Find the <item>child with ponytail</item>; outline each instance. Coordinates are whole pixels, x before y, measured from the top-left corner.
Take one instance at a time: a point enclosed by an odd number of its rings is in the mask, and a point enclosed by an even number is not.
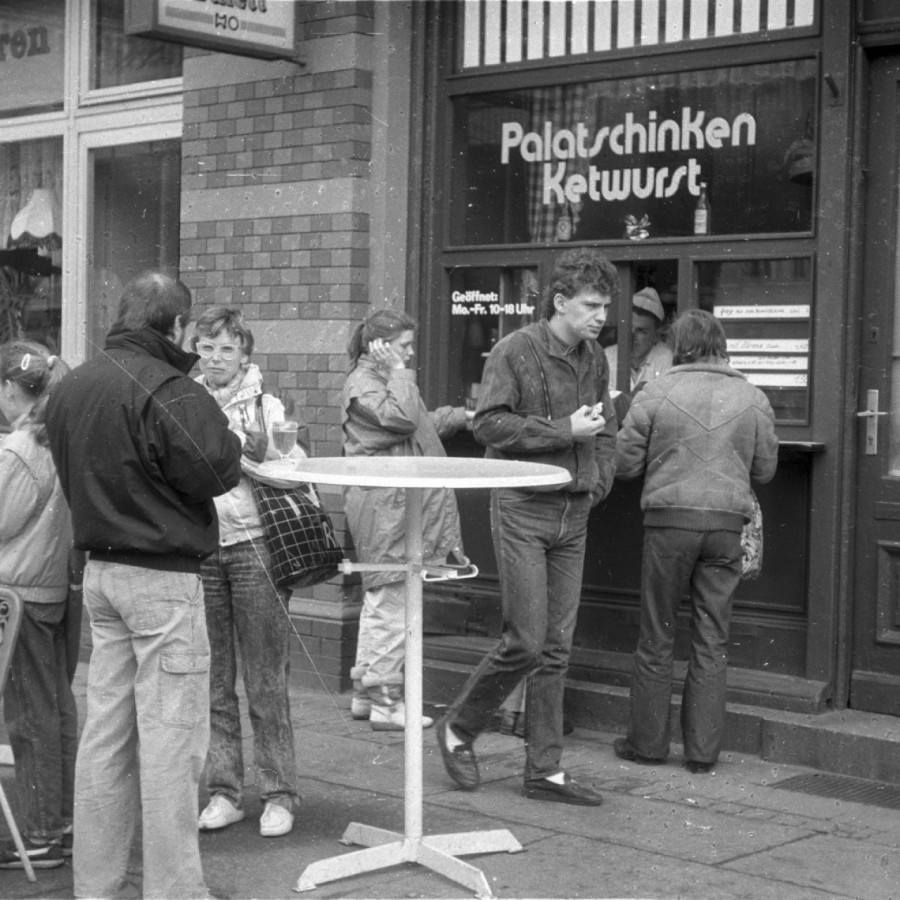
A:
[[[51,868],[63,865],[66,849],[70,854],[74,774],[77,739],[77,710],[70,682],[74,664],[67,627],[80,620],[80,591],[70,592],[69,566],[72,537],[70,519],[48,446],[45,418],[48,394],[69,370],[64,362],[41,345],[27,340],[0,345],[0,410],[13,429],[0,442],[0,585],[13,589],[24,602],[24,612],[3,698],[4,715],[13,751],[18,791],[26,810],[23,841],[33,868]],[[0,868],[24,868],[24,863],[12,841],[0,847]],[[79,607],[72,616],[68,607],[76,602]]]

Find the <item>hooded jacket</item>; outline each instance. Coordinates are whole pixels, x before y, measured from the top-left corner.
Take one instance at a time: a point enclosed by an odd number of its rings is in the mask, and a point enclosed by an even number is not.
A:
[[[188,375],[198,358],[150,328],[134,331],[110,331],[102,354],[71,371],[51,393],[48,405],[47,426],[51,451],[71,512],[76,547],[90,552],[92,558],[111,559],[129,564],[180,571],[199,571],[199,561],[216,550],[219,526],[212,498],[234,488],[240,477],[241,443],[213,398]]]
[[[645,526],[680,528],[699,531],[718,530],[741,531],[753,508],[750,479],[765,483],[774,476],[777,465],[778,445],[772,409],[764,394],[724,361],[707,361],[676,366],[650,383],[636,395],[617,438],[616,476],[626,479],[645,476],[641,500]]]
[[[445,456],[441,438],[465,428],[465,409],[442,407],[429,414],[420,396],[413,371],[406,369],[385,371],[364,354],[347,377],[342,398],[342,424],[345,456]],[[366,563],[405,563],[405,490],[401,488],[364,488],[355,486],[345,489],[345,507],[348,523],[359,559]],[[423,513],[423,556],[426,561],[443,563],[451,551],[463,551],[458,511],[454,491],[444,489],[429,489],[424,492]],[[395,572],[364,572],[362,581],[366,590],[403,579],[403,574]]]

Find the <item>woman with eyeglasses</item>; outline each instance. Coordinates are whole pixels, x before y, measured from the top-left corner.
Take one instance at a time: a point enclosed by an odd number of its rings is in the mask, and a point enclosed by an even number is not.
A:
[[[243,796],[244,770],[239,702],[236,692],[236,656],[239,649],[254,738],[255,762],[260,774],[260,798],[265,805],[260,821],[260,835],[273,838],[291,832],[299,799],[288,693],[289,639],[287,590],[276,588],[269,574],[271,561],[249,479],[245,473],[236,488],[214,499],[219,520],[219,546],[217,552],[202,562],[201,572],[211,653],[210,682],[211,735],[205,773],[210,800],[198,819],[200,830],[217,830],[244,819]],[[199,357],[201,374],[197,379],[215,398],[242,442],[244,456],[251,464],[279,458],[273,442],[273,426],[285,420],[285,408],[277,397],[264,392],[261,370],[250,361],[255,342],[238,309],[216,306],[205,311],[198,320],[192,344]],[[301,457],[306,454],[297,446],[289,455]]]

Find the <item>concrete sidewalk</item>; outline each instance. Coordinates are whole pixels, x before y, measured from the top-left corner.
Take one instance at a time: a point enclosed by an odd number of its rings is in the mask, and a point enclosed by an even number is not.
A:
[[[607,798],[601,808],[583,808],[526,800],[521,793],[523,742],[513,737],[486,733],[476,745],[485,784],[474,794],[455,790],[445,773],[431,728],[424,735],[424,833],[429,834],[509,828],[525,851],[465,857],[481,870],[498,898],[868,898],[900,897],[900,809],[784,789],[778,785],[799,775],[825,779],[842,794],[847,787],[866,788],[879,805],[899,800],[896,787],[825,776],[800,767],[767,763],[756,757],[726,753],[713,775],[693,776],[681,767],[677,754],[664,766],[647,767],[619,761],[612,752],[613,733],[577,729],[567,740],[564,763],[575,776],[595,780]],[[292,891],[308,863],[353,851],[338,841],[350,821],[403,831],[403,735],[379,733],[349,718],[349,697],[294,689],[291,696],[303,801],[294,832],[281,839],[263,839],[258,832],[259,803],[253,769],[248,774],[244,822],[200,838],[208,886],[215,896],[237,898],[439,898],[472,896],[465,888],[412,863],[319,886],[303,895]],[[18,871],[0,871],[0,897],[72,898],[71,864],[59,869],[39,871],[34,886]],[[0,766],[0,776],[15,809],[18,805],[10,768]],[[83,709],[86,665],[82,664],[75,682],[79,705]],[[249,727],[245,721],[246,759],[253,761]],[[139,897],[140,872],[138,855],[132,876]]]

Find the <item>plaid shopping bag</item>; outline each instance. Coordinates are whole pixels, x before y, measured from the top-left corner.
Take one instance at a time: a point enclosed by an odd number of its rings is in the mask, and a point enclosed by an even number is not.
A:
[[[338,575],[337,567],[344,555],[335,535],[333,525],[314,487],[306,483],[288,488],[274,487],[251,478],[252,489],[264,529],[266,543],[272,559],[272,578],[278,587],[306,587],[320,583]]]

